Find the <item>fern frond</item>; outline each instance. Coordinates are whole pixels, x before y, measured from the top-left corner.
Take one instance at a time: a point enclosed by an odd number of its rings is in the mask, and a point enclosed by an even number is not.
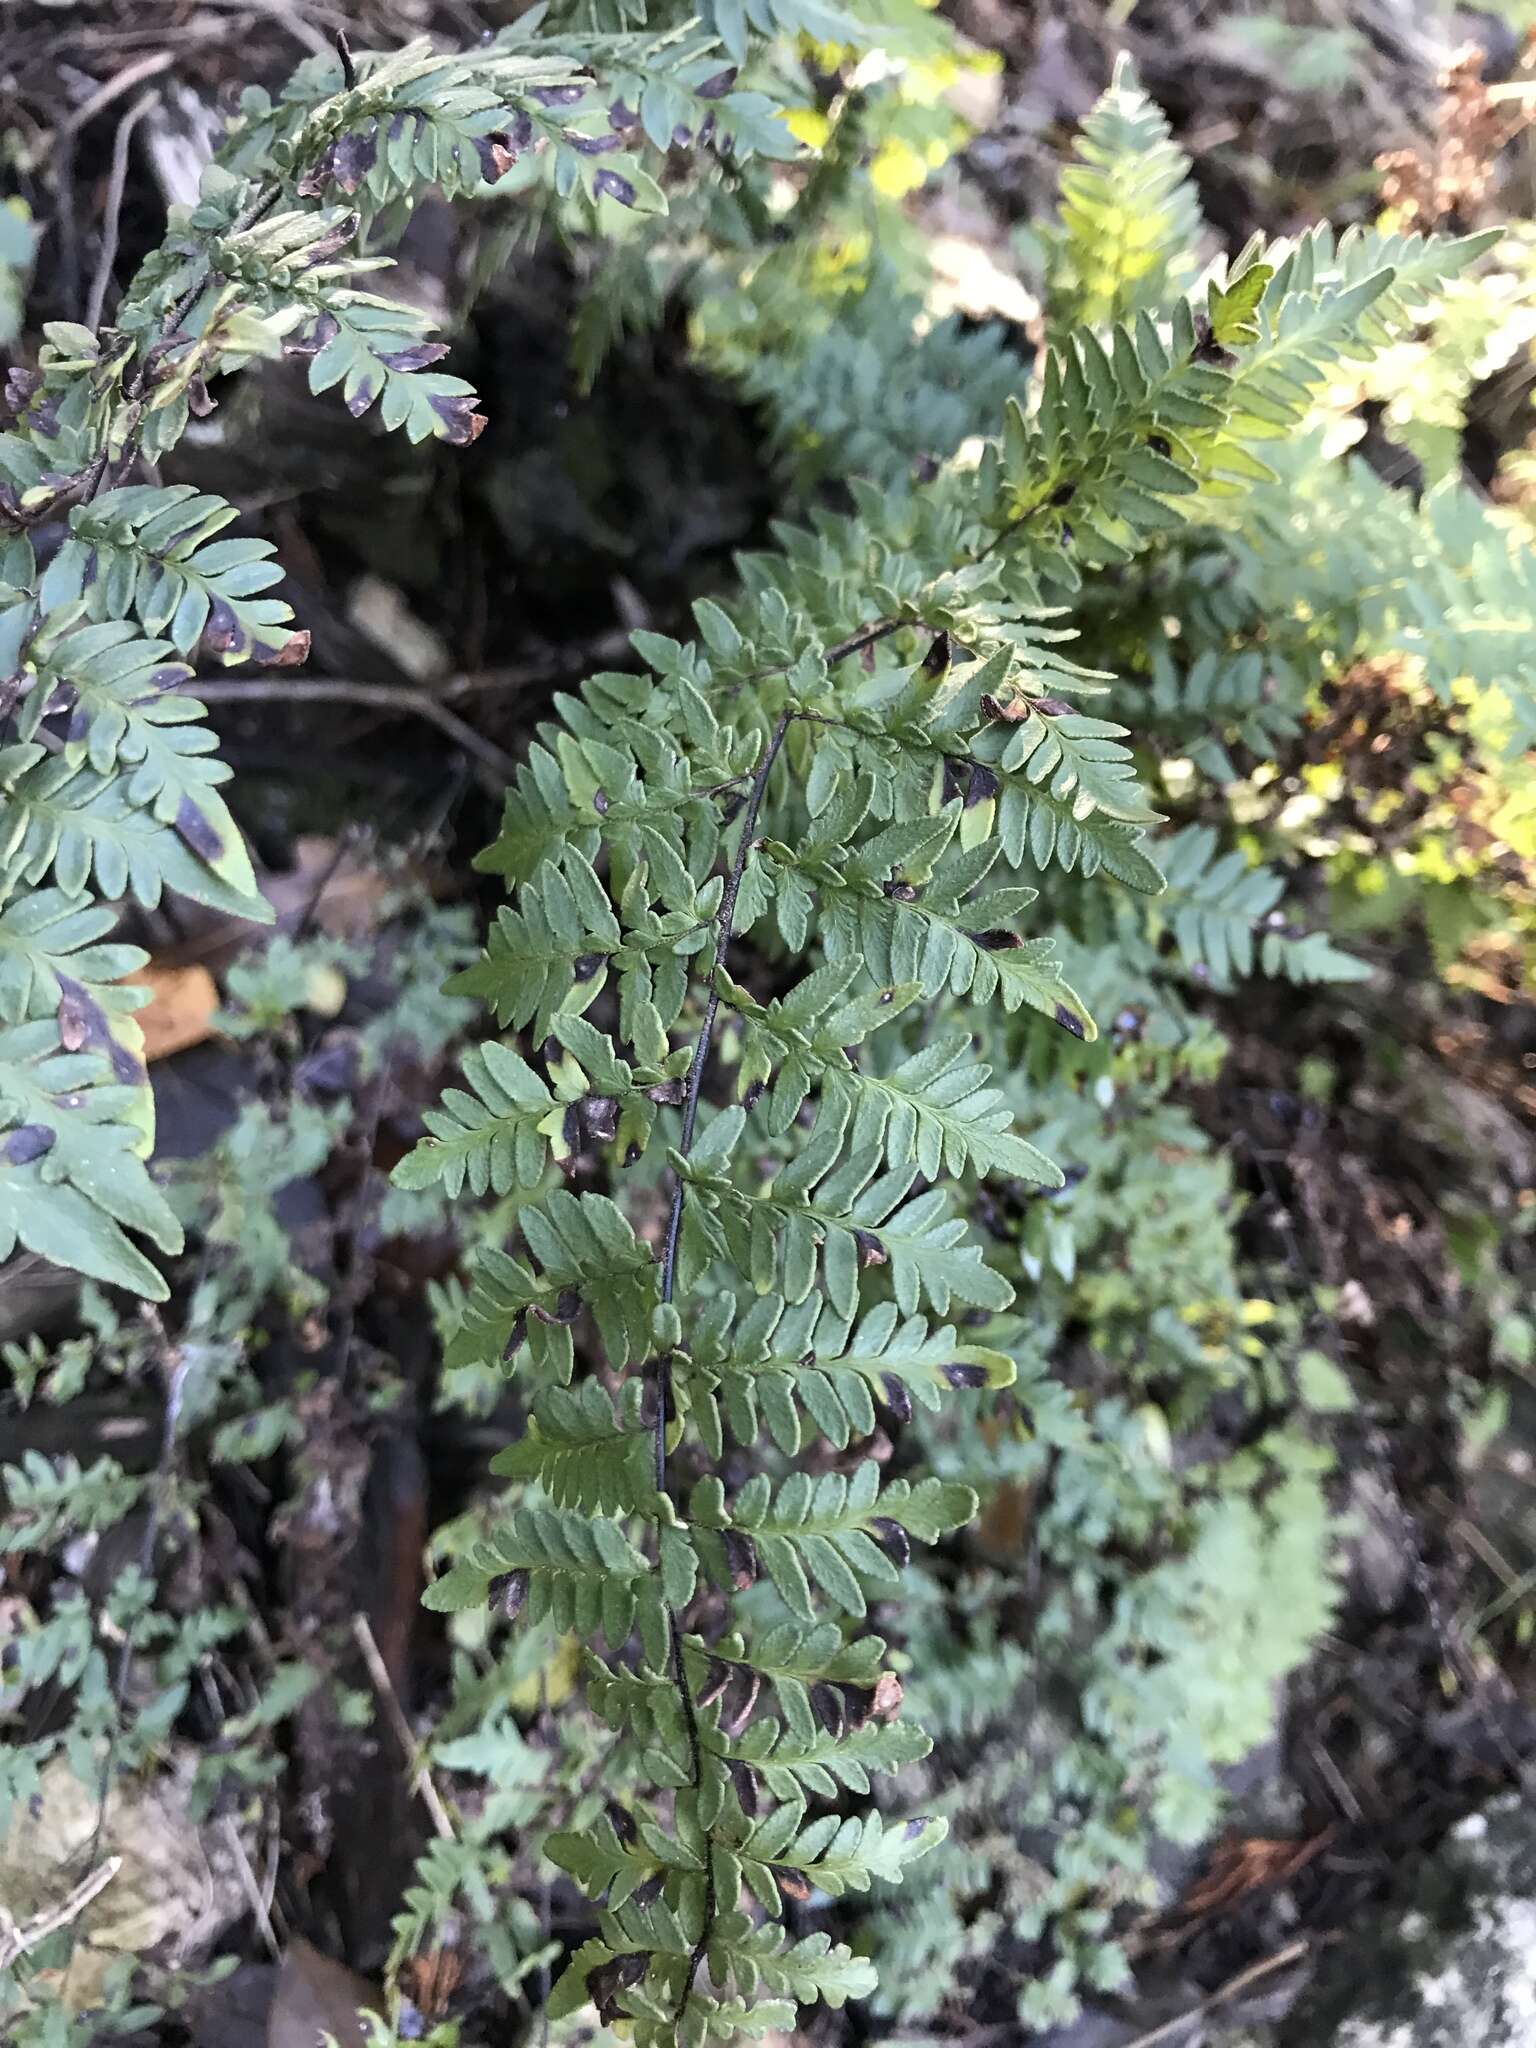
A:
[[[961,826],[962,806],[952,802],[934,819],[897,824],[857,844],[849,842],[869,807],[871,788],[866,781],[829,806],[799,846],[764,840],[760,858],[774,878],[768,893],[780,934],[790,946],[802,945],[815,907],[817,932],[829,960],[860,959],[876,982],[891,986],[914,982],[927,1000],[947,991],[983,1002],[996,998],[1008,1012],[1027,1004],[1085,1040],[1096,1036],[1096,1026],[1074,991],[1064,982],[1049,940],[1024,940],[1011,926],[1037,893],[1023,886],[980,890],[1002,851],[997,842],[956,850],[950,846]]]
[[[753,1444],[765,1424],[780,1449],[792,1456],[803,1448],[807,1423],[840,1449],[877,1429],[876,1402],[902,1412],[914,1402],[936,1411],[946,1390],[994,1388],[1011,1384],[1015,1365],[1005,1352],[961,1339],[950,1325],[935,1327],[919,1316],[901,1317],[893,1303],[881,1303],[868,1310],[853,1329],[831,1304],[814,1295],[794,1306],[772,1293],[757,1297],[739,1317],[728,1298],[709,1305],[690,1330],[688,1348],[676,1367],[699,1432],[715,1458],[722,1456],[721,1411],[738,1444]]]
[[[486,1248],[479,1254],[459,1330],[449,1347],[450,1366],[509,1361],[525,1343],[538,1370],[564,1383],[570,1379],[573,1357],[570,1327],[585,1307],[594,1317],[608,1360],[616,1370],[645,1355],[650,1343],[651,1311],[658,1298],[658,1270],[621,1210],[607,1197],[589,1194],[578,1197],[558,1188],[539,1203],[519,1210],[519,1227],[537,1266],[532,1266],[499,1249]]]
[[[1295,933],[1275,909],[1284,892],[1284,879],[1272,870],[1251,864],[1239,849],[1221,854],[1213,828],[1192,825],[1162,844],[1169,886],[1161,907],[1185,965],[1204,972],[1216,986],[1230,987],[1234,978],[1258,971],[1303,983],[1359,980],[1370,972],[1366,964],[1334,947],[1325,933]]]
[[[651,1567],[614,1520],[546,1507],[517,1509],[500,1524],[494,1537],[472,1547],[467,1556],[427,1590],[425,1604],[438,1611],[451,1612],[496,1599],[506,1612],[524,1614],[530,1624],[548,1619],[558,1631],[578,1630],[588,1638],[602,1634],[611,1646],[621,1646],[629,1636]]]
[[[638,1381],[627,1381],[616,1406],[596,1382],[588,1380],[571,1389],[549,1388],[535,1402],[525,1436],[495,1457],[491,1469],[498,1475],[536,1483],[557,1507],[592,1514],[613,1515],[653,1510],[655,1501],[652,1428],[642,1412],[643,1390]]]
[[[930,1478],[914,1486],[897,1479],[880,1486],[878,1465],[867,1459],[849,1477],[829,1472],[814,1480],[803,1472],[792,1473],[774,1492],[766,1475],[757,1473],[727,1507],[721,1482],[712,1476],[701,1480],[690,1497],[690,1534],[722,1585],[752,1583],[760,1565],[793,1615],[810,1624],[817,1619],[811,1584],[840,1611],[860,1617],[868,1611],[863,1582],[887,1587],[900,1581],[898,1565],[909,1555],[908,1535],[927,1542],[971,1519],[976,1499],[969,1489]],[[711,1543],[704,1531],[727,1532],[731,1539]]]
[[[132,1230],[166,1253],[181,1249],[182,1229],[145,1167],[148,1092],[131,1022],[107,1015],[77,984],[62,990],[60,1001],[76,1051],[61,1050],[59,1020],[50,1016],[0,1029],[0,1262],[18,1245],[100,1281],[162,1300],[169,1294],[165,1281],[129,1238]]]
[[[147,636],[164,636],[177,653],[188,656],[203,644],[225,664],[246,660],[274,661],[289,648],[292,613],[286,602],[261,595],[281,579],[272,543],[259,539],[215,539],[239,514],[229,502],[188,485],[117,487],[70,511],[68,534],[41,577],[36,594],[46,614],[80,601],[93,622],[136,616]]]
[[[128,1007],[128,993],[113,986],[146,963],[148,957],[140,948],[109,941],[118,921],[114,912],[85,895],[48,887],[23,894],[0,909],[0,1022],[15,1023],[57,1012],[60,1002],[77,990],[101,1009]]]
[[[695,1196],[684,1224],[683,1249],[693,1272],[727,1249],[737,1268],[793,1302],[804,1300],[819,1281],[834,1309],[851,1315],[858,1298],[860,1272],[874,1265],[886,1269],[901,1313],[911,1315],[925,1298],[942,1316],[954,1299],[975,1307],[1002,1309],[1013,1297],[1008,1284],[986,1264],[941,1190],[932,1189],[908,1199],[918,1174],[913,1164],[886,1170],[880,1145],[846,1150],[846,1120],[824,1100],[814,1133],[795,1159],[759,1191],[737,1188],[722,1170],[744,1129],[745,1115],[738,1105],[718,1112],[688,1159],[675,1154],[676,1168]]]
[[[1060,225],[1047,239],[1051,311],[1054,325],[1104,327],[1168,306],[1192,277],[1203,223],[1187,156],[1173,141],[1166,117],[1139,87],[1129,60],[1120,56],[1110,84],[1075,136],[1072,161],[1060,173]]]

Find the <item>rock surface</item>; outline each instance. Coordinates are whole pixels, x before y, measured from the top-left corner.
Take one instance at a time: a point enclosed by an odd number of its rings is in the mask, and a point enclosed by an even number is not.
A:
[[[1346,2048],[1536,2048],[1536,1812],[1527,1800],[1513,1796],[1464,1821],[1423,1868],[1410,1900],[1373,1927],[1360,1928],[1335,1950],[1315,1990],[1282,2030],[1286,2044],[1329,2042]]]

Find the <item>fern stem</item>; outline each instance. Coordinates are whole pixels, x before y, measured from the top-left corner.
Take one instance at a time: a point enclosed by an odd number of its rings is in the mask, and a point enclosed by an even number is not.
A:
[[[711,1050],[720,1002],[718,980],[734,931],[734,916],[748,853],[754,838],[767,784],[795,713],[787,708],[779,719],[752,782],[739,841],[716,920],[716,936],[705,1015],[689,1066],[679,1153],[686,1158],[693,1143],[703,1077]],[[702,1782],[702,1753],[696,1708],[684,1661],[681,1629],[676,1610],[668,1603],[667,1614],[673,1680],[683,1713],[693,1787],[697,1792]],[[691,1954],[676,2012],[680,2025],[708,1944],[717,1905],[712,1858],[706,1856],[704,1922]],[[668,1305],[674,1299],[677,1253],[685,1189],[683,1174],[675,1172],[662,1264],[661,1301]],[[654,1433],[656,1487],[659,1496],[667,1493],[666,1436],[670,1375],[668,1358],[658,1360]]]
[[[787,709],[780,717],[752,783],[738,847],[727,879],[716,922],[716,940],[710,972],[710,992],[702,1025],[687,1076],[680,1154],[687,1158],[693,1142],[703,1076],[711,1050],[719,1006],[718,971],[723,967],[734,932],[734,915],[746,861],[755,834],[767,783],[796,712]],[[662,1263],[661,1300],[666,1305],[673,1301],[677,1250],[685,1186],[681,1174],[675,1174]],[[663,1445],[666,1418],[664,1392],[656,1422],[658,1447]],[[878,630],[868,628],[869,638],[846,642],[844,653],[871,643]],[[664,1448],[658,1448],[658,1488],[664,1476]],[[895,630],[892,625],[878,631]]]
[[[679,1154],[686,1159],[693,1144],[704,1073],[711,1053],[720,1003],[718,977],[734,935],[734,917],[748,854],[754,839],[767,785],[796,712],[788,708],[781,713],[753,778],[736,851],[726,882],[716,922],[716,935],[706,1010],[688,1071]],[[681,1629],[676,1610],[668,1603],[667,1612],[673,1682],[679,1698],[690,1755],[690,1775],[695,1792],[702,1782],[702,1752],[696,1706],[685,1667]],[[675,2016],[680,2025],[706,1952],[717,1905],[712,1859],[706,1857],[703,1925],[690,1957]],[[664,1305],[674,1300],[677,1256],[685,1192],[684,1175],[675,1171],[664,1246],[660,1295]],[[655,1479],[658,1496],[667,1492],[666,1436],[670,1375],[668,1358],[658,1359],[654,1431]],[[869,647],[900,628],[904,620],[874,621],[827,650],[825,658],[829,666]]]

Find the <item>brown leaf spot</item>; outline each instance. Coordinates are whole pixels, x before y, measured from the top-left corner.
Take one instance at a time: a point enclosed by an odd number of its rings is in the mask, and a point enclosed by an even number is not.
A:
[[[902,1682],[894,1672],[886,1671],[881,1674],[873,1693],[869,1709],[871,1717],[889,1722],[897,1719],[904,1697]]]

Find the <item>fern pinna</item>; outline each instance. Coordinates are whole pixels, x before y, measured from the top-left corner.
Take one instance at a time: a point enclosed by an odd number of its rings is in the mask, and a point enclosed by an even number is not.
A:
[[[893,1881],[943,1834],[941,1820],[872,1801],[871,1774],[894,1775],[927,1751],[871,1618],[895,1600],[914,1545],[940,1543],[970,1518],[972,1493],[909,1468],[902,1426],[923,1405],[1009,1384],[1015,1364],[987,1329],[1013,1295],[967,1228],[971,1191],[984,1174],[1049,1188],[1062,1176],[1015,1126],[1007,1090],[975,1053],[976,1026],[1027,1066],[1036,1033],[1096,1034],[1031,912],[1047,869],[1151,896],[1162,890],[1123,728],[1076,708],[1109,680],[1071,661],[1051,614],[1088,568],[1124,563],[1268,474],[1253,444],[1286,431],[1327,376],[1401,317],[1392,268],[1373,238],[1318,235],[1271,261],[1253,249],[1155,322],[1144,309],[1102,336],[1079,329],[1050,351],[1030,405],[1011,400],[999,441],[906,496],[854,488],[855,510],[780,531],[778,552],[743,558],[739,600],[696,605],[697,642],[635,634],[644,674],[597,674],[540,729],[483,864],[510,888],[481,961],[451,985],[482,997],[520,1038],[475,1051],[398,1178],[512,1198],[516,1236],[479,1257],[448,1362],[516,1370],[529,1388],[526,1433],[497,1463],[514,1484],[491,1529],[429,1592],[439,1611],[485,1603],[583,1636],[591,1705],[619,1734],[639,1788],[591,1835],[551,1837],[546,1850],[603,1910],[552,1995],[556,2017],[591,2003],[650,2048],[784,2027],[799,2000],[843,2001],[873,1988],[868,1962],[803,1925],[799,1907]],[[1211,850],[1182,853],[1193,889]]]

